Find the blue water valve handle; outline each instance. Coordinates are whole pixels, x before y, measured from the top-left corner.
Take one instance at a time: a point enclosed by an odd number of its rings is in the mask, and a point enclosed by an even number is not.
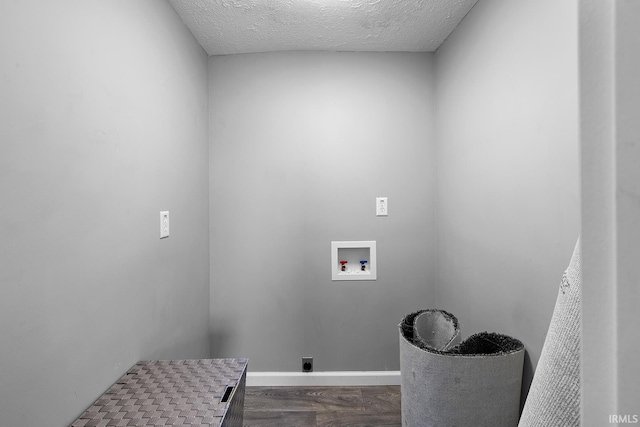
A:
[[[362,260],[360,261],[361,267],[361,271],[366,271],[366,267],[365,265],[367,262],[367,260]]]
[[[365,263],[369,262],[366,260],[362,260],[360,261],[361,265],[367,264]]]

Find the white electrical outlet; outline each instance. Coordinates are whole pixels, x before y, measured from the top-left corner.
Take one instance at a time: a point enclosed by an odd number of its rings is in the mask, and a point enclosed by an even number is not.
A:
[[[388,198],[386,197],[377,197],[376,200],[376,215],[379,216],[388,216]]]
[[[169,237],[170,226],[169,221],[169,211],[161,211],[160,214],[160,239],[164,238]]]

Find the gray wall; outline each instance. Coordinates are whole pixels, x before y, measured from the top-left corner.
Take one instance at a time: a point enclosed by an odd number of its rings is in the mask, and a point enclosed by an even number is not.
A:
[[[487,330],[510,334],[521,339],[527,348],[524,388],[528,387],[544,341],[563,272],[568,263],[580,231],[577,40],[577,2],[545,0],[533,2],[479,1],[436,54],[437,92],[437,276],[436,299],[440,307],[459,314],[464,334]]]
[[[433,55],[423,54],[293,52],[210,57],[210,104],[211,178],[210,209],[212,352],[214,356],[244,355],[250,358],[253,371],[300,371],[302,355],[314,356],[316,370],[399,370],[397,325],[405,313],[434,304],[434,232],[433,228],[434,130]],[[331,240],[377,240],[378,280],[363,282],[331,282],[330,247]],[[389,217],[375,217],[375,196],[389,197]]]
[[[579,230],[578,178],[576,9],[574,2],[479,2],[437,54],[339,53],[280,53],[216,57],[208,59],[179,19],[163,1],[3,2],[0,6],[0,140],[0,343],[0,425],[66,425],[138,359],[245,355],[254,371],[299,371],[301,355],[314,355],[317,370],[398,370],[397,322],[409,311],[434,306],[450,309],[462,319],[465,334],[487,329],[513,334],[524,341],[529,353],[527,376],[537,362],[562,273]],[[330,240],[377,240],[379,279],[375,282],[331,282]],[[172,236],[158,240],[158,211],[171,210]],[[389,196],[390,217],[375,218],[374,197]]]
[[[0,426],[66,426],[138,359],[204,357],[209,355],[208,320],[209,313],[208,224],[207,56],[168,4],[154,0],[119,1],[4,1],[0,3],[0,317]],[[159,210],[171,211],[172,236],[159,240]]]

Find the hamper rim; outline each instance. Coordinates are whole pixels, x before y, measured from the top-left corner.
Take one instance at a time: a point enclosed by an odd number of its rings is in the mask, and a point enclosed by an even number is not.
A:
[[[407,336],[408,327],[413,327],[413,321],[419,315],[425,312],[438,312],[444,315],[448,320],[452,322],[457,333],[459,333],[459,322],[455,315],[444,310],[436,309],[423,309],[405,315],[398,326],[401,337],[414,348],[430,353],[444,356],[465,357],[475,358],[480,357],[487,357],[511,355],[523,351],[525,347],[523,343],[518,339],[502,333],[484,331],[473,334],[468,337],[456,346],[448,350],[438,350],[423,344],[420,340],[415,339],[413,335]],[[485,336],[491,336],[506,340],[514,348],[502,349],[496,352],[486,353],[481,352],[473,353],[459,353],[452,351],[461,345],[479,337]],[[412,323],[407,323],[407,318],[412,318]]]

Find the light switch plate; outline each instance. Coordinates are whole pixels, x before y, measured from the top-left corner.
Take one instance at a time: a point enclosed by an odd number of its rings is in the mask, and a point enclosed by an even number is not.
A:
[[[170,226],[169,221],[169,211],[161,211],[160,214],[160,239],[169,237]]]
[[[376,200],[376,215],[379,216],[388,216],[388,198],[386,197],[377,197]]]

